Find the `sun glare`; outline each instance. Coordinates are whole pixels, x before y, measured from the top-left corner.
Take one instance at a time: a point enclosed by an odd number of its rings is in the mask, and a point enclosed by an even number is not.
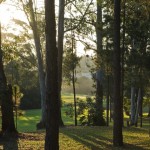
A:
[[[6,25],[9,24],[10,20],[12,19],[12,15],[10,14],[13,12],[11,12],[9,7],[7,5],[3,4],[1,4],[0,7],[0,23],[1,21],[2,25]]]
[[[26,21],[26,19],[25,15],[22,11],[16,10],[16,8],[8,4],[4,4],[6,3],[0,5],[0,22],[1,22],[3,26],[5,26],[9,24],[13,18],[22,20]]]

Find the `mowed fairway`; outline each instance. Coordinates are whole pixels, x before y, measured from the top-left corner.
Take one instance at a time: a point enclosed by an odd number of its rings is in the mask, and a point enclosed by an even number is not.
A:
[[[59,139],[60,146],[60,150],[108,150],[115,149],[113,150],[118,150],[121,148],[114,148],[112,144],[113,132],[112,121],[109,127],[77,126],[78,127],[73,126],[74,124],[74,120],[65,115],[65,109],[66,111],[67,107],[65,107],[65,104],[74,102],[73,101],[73,95],[71,94],[65,94],[62,98],[65,103],[63,104],[62,113],[63,120],[66,126],[62,128],[60,128],[60,141]],[[19,138],[6,139],[0,140],[0,150],[34,150],[44,150],[44,147],[45,131],[43,130],[36,131],[36,124],[40,119],[41,110],[28,110],[24,111],[24,115],[19,117],[18,118],[17,125],[19,133],[20,131]],[[149,125],[148,120],[148,118],[146,122],[144,119],[144,124],[143,128],[137,127],[124,127],[123,129],[124,143],[124,147],[120,149],[131,150],[146,150],[150,149]],[[85,99],[85,96],[79,95],[78,97]]]

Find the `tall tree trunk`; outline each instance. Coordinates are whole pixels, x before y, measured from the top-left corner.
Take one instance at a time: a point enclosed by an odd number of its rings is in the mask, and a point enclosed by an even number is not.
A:
[[[142,91],[140,105],[140,113],[139,111],[140,119],[140,127],[144,126],[143,125],[143,89]]]
[[[113,131],[113,145],[116,146],[122,146],[123,144],[122,126],[122,117],[123,109],[121,95],[121,61],[121,57],[120,40],[120,0],[114,0],[114,98],[114,112],[113,116],[114,120]]]
[[[125,47],[125,34],[126,30],[125,26],[126,16],[125,12],[126,14],[126,0],[123,0],[123,28],[122,26],[123,30],[123,31],[122,35],[123,33],[122,38],[122,47],[121,62],[121,96],[122,102],[123,104],[124,96],[124,61]],[[123,118],[122,126],[124,126],[124,120]],[[123,117],[124,119],[124,114]]]
[[[102,5],[100,0],[97,0],[97,17],[96,30],[97,44],[97,54],[99,55],[102,53],[100,53],[102,50],[102,6],[100,5]]]
[[[47,107],[46,114],[46,129],[45,146],[45,150],[58,150],[59,148],[59,116],[60,104],[59,100],[58,83],[58,50],[56,46],[56,32],[55,13],[55,1],[53,0],[45,0],[45,11],[46,31],[46,109]]]
[[[139,109],[140,105],[141,93],[141,89],[139,87],[137,100],[136,104],[136,108],[134,122],[135,126],[137,126],[138,121]]]
[[[27,16],[29,22],[32,29],[33,34],[34,38],[35,47],[36,51],[38,67],[39,83],[40,87],[41,103],[41,109],[42,111],[40,123],[37,124],[37,128],[43,128],[45,127],[45,123],[46,117],[45,119],[46,114],[45,101],[45,77],[43,65],[42,51],[40,38],[38,29],[37,24],[35,17],[33,6],[33,4],[32,0],[29,0],[28,6],[27,4],[29,10],[28,11],[30,12],[27,12],[26,8],[24,5],[24,10]]]
[[[59,13],[58,28],[58,73],[59,77],[58,86],[59,92],[59,96],[60,106],[61,104],[61,94],[62,78],[62,70],[63,54],[63,47],[64,31],[64,14],[65,0],[59,0]],[[59,115],[60,119],[59,120],[59,124],[60,126],[64,126],[64,124],[62,120],[61,113],[61,106],[60,108]]]
[[[2,112],[2,131],[4,135],[8,135],[6,134],[10,135],[10,133],[14,133],[17,134],[17,131],[15,125],[14,118],[13,107],[12,90],[12,86],[10,85],[9,84],[7,88],[6,86],[6,89],[2,92],[4,92],[2,100],[1,110]]]
[[[96,86],[97,84],[96,91],[96,117],[94,123],[96,125],[105,125],[105,121],[103,117],[103,86],[102,82],[99,81],[99,79],[96,79]],[[99,0],[97,0],[97,19],[96,28],[97,44],[97,59],[101,58],[99,56],[101,55],[102,47],[102,10],[101,1]],[[102,72],[102,67],[101,69],[96,72]]]
[[[74,116],[75,118],[74,117],[75,121],[75,126],[77,126],[77,112],[76,99],[76,95],[75,82],[75,69],[73,69],[73,70],[72,74],[73,72],[72,80],[73,89],[74,101]]]
[[[30,13],[31,17],[31,21],[30,24],[33,32],[35,45],[36,49],[37,58],[38,66],[39,82],[40,86],[41,100],[41,109],[42,111],[41,118],[39,126],[39,128],[44,128],[45,126],[46,117],[45,119],[46,114],[45,101],[45,78],[43,65],[42,52],[41,44],[39,35],[38,33],[37,22],[36,22],[34,13],[32,0],[30,0],[30,8],[31,12]]]
[[[75,126],[77,126],[77,114],[76,101],[76,94],[75,81],[75,67],[76,69],[75,65],[76,66],[74,63],[73,67],[74,66],[72,69],[72,84],[73,88],[74,102],[74,117],[75,121],[74,119],[75,123]],[[74,44],[75,40],[74,42],[75,38],[74,40],[74,34],[71,30],[72,34],[71,32],[72,36],[72,40],[71,38],[72,42],[71,41],[72,46],[71,44],[72,56],[74,53],[75,45]],[[75,52],[76,54],[76,49]]]
[[[135,97],[136,93],[136,91],[135,87],[131,87],[131,115],[130,119],[131,125],[134,125],[135,116],[136,110],[136,101],[135,103],[136,99],[136,95]]]
[[[94,125],[101,126],[106,125],[105,121],[103,117],[103,87],[102,83],[103,77],[103,72],[102,70],[98,70],[96,74],[96,115],[94,121]]]
[[[106,125],[107,124],[108,127],[109,125],[109,114],[110,108],[109,110],[110,106],[110,97],[109,84],[110,84],[109,81],[109,75],[107,75],[107,102],[106,109],[107,107],[106,111],[107,109],[106,113],[107,117],[106,116],[107,121]]]
[[[1,23],[0,25],[0,97],[1,105],[2,121],[2,133],[6,135],[12,133],[17,133],[17,131],[15,127],[14,118],[13,109],[12,92],[12,88],[9,84],[9,86],[7,86],[7,82],[6,77],[4,71],[3,63],[2,58],[1,40]]]

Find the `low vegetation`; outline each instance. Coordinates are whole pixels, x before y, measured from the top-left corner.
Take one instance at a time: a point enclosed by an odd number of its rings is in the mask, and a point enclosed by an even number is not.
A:
[[[103,149],[108,150],[113,149],[117,150],[120,148],[114,148],[112,144],[112,138],[113,134],[112,130],[112,122],[110,122],[110,126],[109,127],[103,126],[105,127],[89,126],[79,126],[75,127],[73,118],[71,118],[65,114],[67,107],[63,107],[62,112],[63,119],[66,126],[64,128],[60,128],[60,137],[59,141],[60,145],[60,150],[101,150],[99,149],[105,150]],[[18,117],[17,124],[17,128],[19,132],[19,136],[17,137],[13,137],[12,139],[8,139],[6,138],[0,139],[0,149],[11,150],[42,150],[44,149],[45,131],[43,130],[36,130],[36,123],[39,121],[41,113],[39,109],[35,109],[31,110],[23,111],[23,115]],[[127,127],[126,124],[126,118],[124,122],[125,127],[123,128],[124,142],[125,143],[122,149],[128,150],[130,149],[135,150],[139,150],[143,149],[148,150],[150,146],[150,133],[149,120],[145,116],[143,120],[143,126],[142,128],[138,127]],[[64,105],[72,102],[72,95],[70,94],[64,94],[63,97]],[[78,97],[85,99],[85,95],[79,95]]]

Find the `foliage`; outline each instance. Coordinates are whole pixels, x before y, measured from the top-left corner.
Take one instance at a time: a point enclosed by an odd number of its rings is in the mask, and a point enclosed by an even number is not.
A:
[[[76,51],[76,47],[74,47],[75,45],[74,46],[75,42],[74,44],[75,41],[72,39],[68,39],[68,40],[65,45],[66,49],[65,47],[65,53],[63,61],[63,76],[65,80],[69,85],[71,81],[72,82],[73,78],[74,74],[73,76],[74,73],[73,73],[77,66],[79,65],[80,57],[77,56]],[[73,41],[70,41],[71,40]]]
[[[90,97],[86,97],[86,100],[83,100],[79,98],[77,98],[77,109],[78,119],[81,125],[94,125],[94,120],[96,111],[95,110],[95,104],[92,98]],[[67,110],[65,112],[66,116],[68,116],[72,118],[73,118],[74,114],[74,108],[72,103],[69,103],[63,106],[67,107]]]
[[[65,112],[66,116],[70,116],[68,117],[73,118],[74,114],[73,104],[71,103],[67,104],[66,103],[67,110]]]
[[[19,90],[17,87],[17,97],[19,98],[17,101],[20,99],[20,107],[21,109],[25,109],[40,108],[41,105],[40,100],[40,96],[39,91],[40,93],[38,82],[37,70],[32,68],[35,68],[31,65],[28,66],[27,63],[25,68],[24,64],[25,65],[23,62],[17,61],[14,60],[5,65],[5,69],[8,81],[8,83],[9,83],[13,84],[13,88],[14,87],[16,83],[18,88],[19,86]]]
[[[13,93],[13,101],[14,105],[19,106],[20,104],[21,98],[23,97],[23,93],[21,93],[20,88],[18,85],[13,85],[12,89]]]
[[[127,84],[129,84],[133,86],[140,87],[142,86],[143,89],[145,89],[149,83],[149,78],[148,80],[149,74],[149,68],[147,68],[147,64],[149,63],[149,38],[150,38],[149,33],[150,26],[148,22],[149,22],[149,15],[150,11],[146,8],[150,5],[150,3],[145,1],[139,1],[137,4],[137,2],[133,0],[134,1],[127,1],[126,6],[127,4],[126,13],[126,38],[125,45],[126,43],[125,59],[126,65],[125,70],[126,76],[125,80]],[[136,25],[136,29],[135,27]]]
[[[41,108],[40,96],[39,89],[40,88],[35,87],[33,87],[29,89],[25,89],[23,92],[24,94],[22,98],[21,99],[20,105],[20,109],[24,110],[29,109],[37,109]]]
[[[80,100],[78,102],[78,114],[79,120],[81,123],[81,125],[94,125],[95,113],[96,113],[94,100],[90,97],[86,97],[86,101]]]

